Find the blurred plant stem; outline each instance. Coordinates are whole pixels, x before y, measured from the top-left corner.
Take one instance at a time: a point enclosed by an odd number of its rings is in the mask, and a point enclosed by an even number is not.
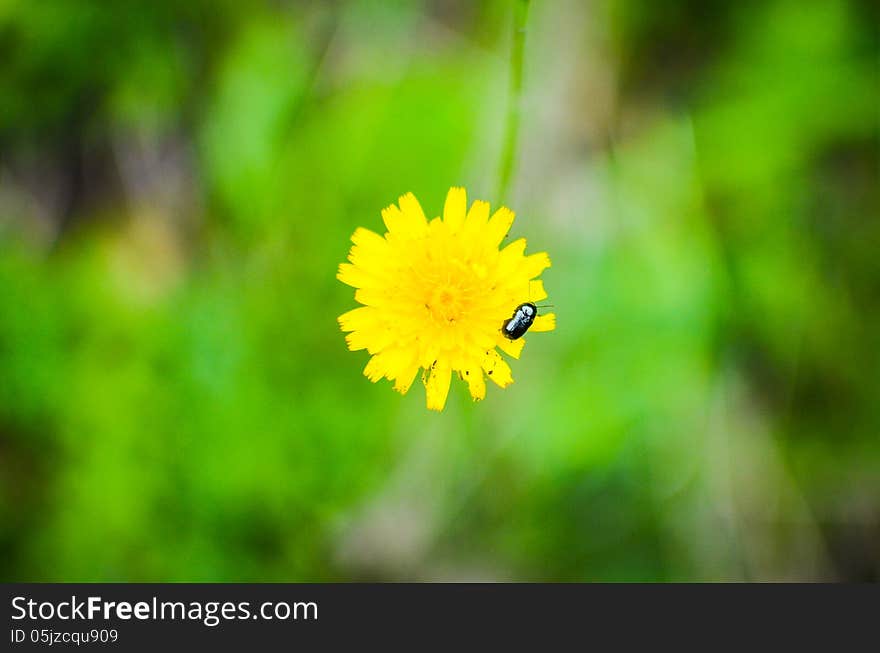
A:
[[[523,59],[526,25],[530,0],[515,0],[513,40],[510,59],[510,83],[505,134],[498,175],[499,183],[496,195],[496,201],[500,203],[505,202],[515,163],[517,150],[523,70]]]

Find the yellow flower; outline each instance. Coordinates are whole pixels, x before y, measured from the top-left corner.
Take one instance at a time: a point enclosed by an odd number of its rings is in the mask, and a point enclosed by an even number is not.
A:
[[[510,340],[502,335],[501,328],[521,303],[541,301],[547,297],[542,281],[536,278],[551,264],[546,252],[525,256],[526,239],[515,240],[499,251],[499,247],[512,225],[515,213],[501,206],[490,218],[489,203],[475,200],[468,211],[465,188],[452,188],[446,197],[442,220],[438,217],[429,222],[416,198],[410,193],[399,197],[399,205],[392,205],[381,212],[388,231],[382,236],[361,227],[354,232],[348,262],[341,264],[336,278],[356,289],[355,300],[363,305],[337,318],[351,351],[366,349],[372,356],[363,372],[373,383],[384,377],[394,381],[394,388],[405,395],[421,367],[429,409],[444,409],[453,370],[465,381],[475,402],[485,397],[485,375],[502,388],[513,382],[511,370],[495,348],[519,359],[525,339]],[[555,329],[555,314],[538,315],[530,329],[531,333]]]

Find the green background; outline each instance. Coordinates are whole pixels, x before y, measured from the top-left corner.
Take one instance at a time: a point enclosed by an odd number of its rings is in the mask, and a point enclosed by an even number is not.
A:
[[[367,354],[347,352],[335,317],[355,306],[352,290],[334,279],[356,226],[381,230],[380,209],[411,190],[433,217],[453,184],[494,205],[506,108],[513,2],[104,2],[0,0],[0,579],[9,581],[592,580],[877,580],[880,576],[880,63],[877,7],[871,2],[534,1],[528,21],[519,154],[508,203],[518,214],[512,233],[555,262],[543,276],[560,325],[554,333],[532,335],[509,388],[475,405],[456,379],[443,414],[428,413],[419,383],[404,397],[361,376]]]

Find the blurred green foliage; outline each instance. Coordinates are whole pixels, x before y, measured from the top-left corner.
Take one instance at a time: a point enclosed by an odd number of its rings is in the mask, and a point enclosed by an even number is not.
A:
[[[533,3],[527,40],[521,156],[513,186],[514,232],[554,258],[545,280],[560,323],[556,332],[533,338],[514,368],[515,384],[475,405],[455,386],[444,414],[427,413],[420,386],[404,398],[360,375],[366,355],[347,352],[334,318],[354,305],[351,291],[333,277],[357,225],[380,230],[379,210],[409,190],[436,216],[449,185],[466,185],[472,198],[493,199],[506,93],[511,2],[118,2],[1,0],[0,19],[0,578],[10,581],[457,579],[601,580],[880,579],[880,59],[877,9],[870,2],[649,2],[645,0]]]

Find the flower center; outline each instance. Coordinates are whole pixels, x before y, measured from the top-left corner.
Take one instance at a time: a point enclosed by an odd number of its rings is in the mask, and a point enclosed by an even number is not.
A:
[[[453,323],[459,320],[462,316],[465,306],[463,300],[463,294],[461,288],[449,285],[441,285],[433,289],[425,303],[426,308],[434,321],[444,323]]]

